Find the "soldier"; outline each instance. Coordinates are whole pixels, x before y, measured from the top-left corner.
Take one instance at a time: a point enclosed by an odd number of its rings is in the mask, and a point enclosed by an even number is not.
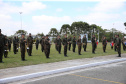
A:
[[[117,47],[118,55],[117,57],[121,57],[121,38],[120,40],[119,35],[117,35],[116,42]]]
[[[13,40],[13,46],[14,54],[18,53],[17,52],[17,47],[18,41],[17,43],[16,35]]]
[[[121,41],[122,41],[123,50],[125,51],[126,48],[125,43],[125,38],[123,37]]]
[[[8,40],[8,48],[10,52],[11,50],[11,44],[12,42],[10,38]]]
[[[27,46],[29,50],[28,51],[28,55],[31,56],[32,56],[31,53],[32,53],[32,49],[33,41],[33,36],[32,38],[31,33],[29,33],[29,37],[27,39]]]
[[[59,54],[61,54],[61,45],[62,41],[59,35],[58,34],[57,43],[56,41],[57,47]]]
[[[62,45],[63,43],[64,49],[64,56],[67,57],[67,46],[68,44],[67,39],[67,35],[65,33],[63,40]]]
[[[83,46],[85,53],[86,51],[87,43],[87,39],[85,34],[82,41],[83,41]]]
[[[55,45],[55,49],[58,51],[57,43],[58,35],[57,37],[54,41]]]
[[[50,51],[50,38],[49,40],[48,35],[46,35],[44,42],[44,50],[46,57],[47,58],[51,58],[49,57]]]
[[[114,49],[116,52],[117,48],[117,43],[116,45],[117,42],[116,41],[117,35],[115,35],[114,42]]]
[[[72,40],[70,35],[68,40],[69,46],[69,50],[70,52]]]
[[[72,39],[73,47],[73,52],[75,52],[76,44],[76,39],[74,35],[73,37],[73,41]]]
[[[19,40],[18,36],[16,37],[17,41],[17,51],[18,53],[19,44]]]
[[[78,41],[77,39],[78,50],[78,54],[81,55],[81,45],[82,45],[81,41],[81,37],[80,35]]]
[[[21,36],[20,43],[21,55],[21,59],[22,61],[26,61],[25,58],[26,45],[26,41],[25,36],[23,33]]]
[[[43,53],[44,49],[44,41],[45,37],[43,36],[40,41],[41,46],[41,50]]]
[[[8,54],[8,41],[7,36],[5,36],[5,40],[4,53],[4,57],[7,58]]]
[[[36,50],[38,50],[39,43],[39,39],[37,37],[36,42]]]
[[[91,40],[92,42],[92,53],[95,54],[96,44],[96,38],[94,34]]]
[[[102,42],[103,47],[103,51],[105,54],[107,42],[105,35],[104,38]]]
[[[0,63],[4,63],[2,60],[4,51],[5,41],[5,37],[1,32],[1,28],[0,31]]]

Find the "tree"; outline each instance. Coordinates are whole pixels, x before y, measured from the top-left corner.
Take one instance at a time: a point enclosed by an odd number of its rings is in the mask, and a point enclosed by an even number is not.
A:
[[[95,30],[97,30],[97,25],[96,24],[92,24],[91,26],[90,24],[90,29],[94,31],[93,32],[94,34]]]
[[[72,29],[70,25],[68,24],[63,24],[60,30],[60,34],[65,34],[63,33],[67,34],[72,33],[72,31],[71,33]]]
[[[41,37],[45,35],[42,33],[39,33],[36,35]]]
[[[23,30],[19,30],[17,31],[16,31],[15,35],[19,35],[18,36],[22,34],[27,34],[27,31]]]
[[[51,28],[49,34],[50,35],[53,37],[57,36],[59,34],[56,28]]]
[[[90,27],[88,23],[87,22],[83,22],[82,32],[85,33],[87,33],[90,29]]]

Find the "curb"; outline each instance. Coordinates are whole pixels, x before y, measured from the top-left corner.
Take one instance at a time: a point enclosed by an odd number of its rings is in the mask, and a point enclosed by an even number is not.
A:
[[[66,72],[74,70],[82,69],[92,67],[103,65],[117,62],[126,61],[126,58],[123,58],[114,60],[99,62],[93,63],[82,65],[70,67],[58,69],[57,70],[53,70],[42,72],[40,72],[29,74],[19,76],[11,77],[0,79],[0,84],[3,83],[8,83],[17,81],[29,79],[37,77],[50,75],[60,73]]]

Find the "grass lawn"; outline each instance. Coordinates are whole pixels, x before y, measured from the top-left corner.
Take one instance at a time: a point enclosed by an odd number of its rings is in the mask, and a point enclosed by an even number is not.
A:
[[[11,52],[8,53],[8,57],[10,58],[4,58],[3,56],[3,59],[4,63],[0,63],[0,69],[9,68],[22,66],[31,65],[46,63],[48,63],[62,61],[74,59],[89,58],[100,56],[110,55],[115,54],[116,54],[118,53],[113,50],[111,50],[110,43],[108,43],[106,51],[108,53],[103,53],[102,45],[103,44],[99,43],[96,50],[96,54],[92,54],[92,48],[91,43],[88,43],[87,48],[87,52],[84,52],[83,49],[83,47],[81,53],[82,55],[78,55],[78,48],[76,45],[76,52],[74,53],[72,52],[72,48],[71,46],[71,51],[68,51],[67,53],[68,57],[64,57],[63,50],[63,45],[62,48],[61,53],[63,54],[58,54],[58,53],[55,49],[55,45],[53,45],[55,44],[51,45],[50,59],[46,59],[44,52],[42,54],[41,50],[41,46],[39,44],[39,51],[38,49],[37,51],[35,46],[33,46],[32,56],[28,56],[26,52],[26,55],[25,57],[27,61],[21,61],[21,54],[19,51],[15,56],[12,50],[14,49],[12,47]],[[121,53],[125,53],[125,50],[124,52],[122,48],[121,50]]]

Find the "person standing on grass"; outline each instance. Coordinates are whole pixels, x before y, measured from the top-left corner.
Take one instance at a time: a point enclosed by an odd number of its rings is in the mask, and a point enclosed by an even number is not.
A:
[[[5,36],[5,40],[4,53],[4,57],[7,58],[8,56],[8,41],[7,36]]]
[[[8,40],[8,48],[10,52],[11,50],[11,46],[12,42],[10,38]]]
[[[71,46],[72,41],[71,43],[72,40],[70,35],[68,40],[69,44],[69,48],[68,48],[70,52]]]
[[[64,56],[67,57],[67,47],[68,43],[67,36],[65,33],[63,40],[62,45],[63,43],[64,49]]]
[[[92,53],[95,54],[96,44],[97,41],[95,36],[94,34],[91,40],[92,44]]]
[[[20,43],[21,55],[21,60],[24,61],[25,61],[25,56],[26,46],[26,42],[25,35],[23,33],[21,36]]]
[[[37,37],[36,39],[36,50],[38,50],[39,43],[39,39]]]
[[[117,35],[116,42],[117,47],[118,55],[117,57],[121,57],[121,38],[120,40],[119,35]]]
[[[0,63],[5,63],[2,61],[3,57],[4,50],[5,42],[5,37],[1,32],[1,28],[0,30]]]
[[[60,36],[59,34],[56,42],[57,46],[57,48],[60,55],[61,53],[61,47],[62,41],[60,37]]]
[[[116,45],[117,41],[116,43],[117,39],[117,35],[115,35],[114,42],[114,50],[117,51],[117,43]]]
[[[83,46],[85,53],[86,51],[87,43],[87,39],[85,34],[82,41],[83,41]]]
[[[76,39],[74,35],[73,37],[72,43],[73,45],[73,52],[75,52],[76,44]]]
[[[56,52],[57,50],[58,52],[57,42],[58,36],[57,36],[54,41],[55,45]]]
[[[80,35],[78,41],[77,39],[78,50],[78,54],[81,55],[81,48],[82,44],[81,41],[81,37]]]
[[[42,36],[41,41],[40,39],[41,48],[42,53],[44,50],[44,42],[45,36]]]
[[[32,50],[33,42],[33,36],[32,38],[31,33],[29,33],[29,35],[27,39],[27,41],[28,53],[29,56],[33,56],[30,54],[32,54]]]
[[[102,42],[103,47],[103,51],[105,54],[107,43],[107,41],[105,35]]]
[[[18,40],[17,42],[16,35],[13,40],[13,50],[15,55],[17,52],[17,48]]]
[[[46,35],[44,42],[44,50],[46,57],[47,58],[51,58],[49,57],[50,53],[50,38],[49,40],[48,35]]]

